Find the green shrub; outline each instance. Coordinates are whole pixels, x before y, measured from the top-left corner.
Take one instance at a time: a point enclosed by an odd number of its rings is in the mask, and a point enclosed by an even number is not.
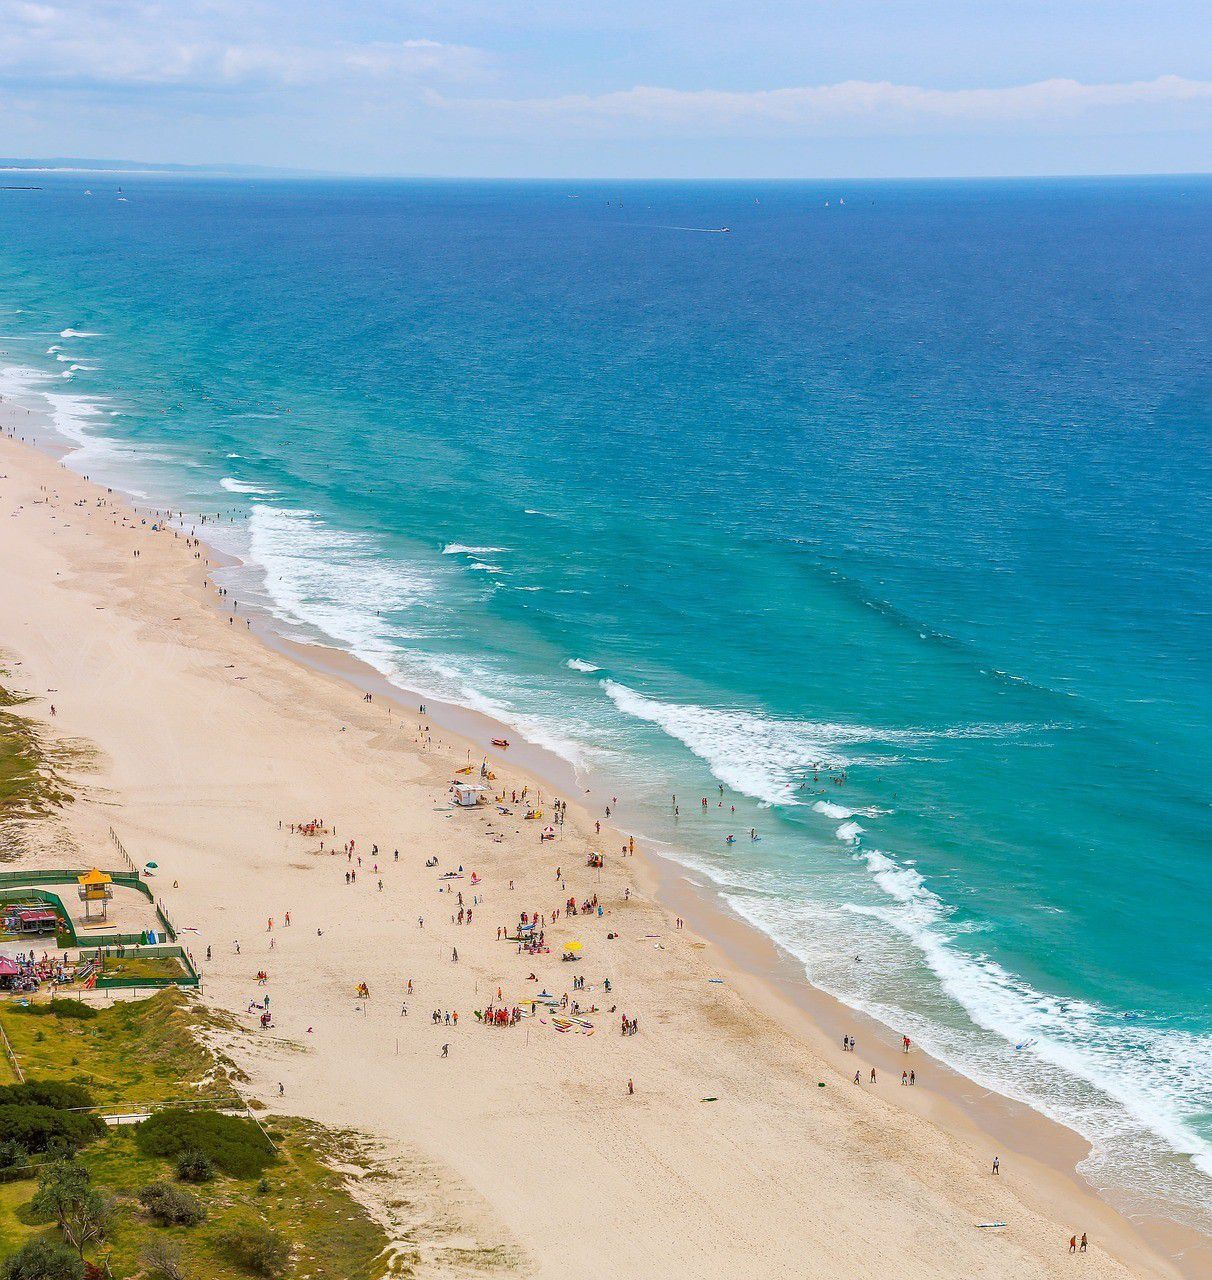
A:
[[[186,1274],[182,1261],[180,1249],[169,1240],[158,1239],[150,1242],[144,1250],[142,1258],[144,1264],[153,1280],[185,1280]]]
[[[34,1016],[55,1016],[65,1018],[83,1020],[92,1020],[98,1016],[98,1010],[83,1001],[53,998],[47,1004],[33,1003],[23,1006],[18,1006],[23,1013]]]
[[[38,1153],[55,1147],[77,1150],[105,1134],[105,1124],[95,1115],[67,1112],[45,1105],[0,1105],[0,1132],[6,1140],[18,1144],[25,1152]]]
[[[56,1081],[31,1080],[17,1085],[0,1086],[0,1105],[39,1105],[64,1110],[90,1107],[94,1105],[92,1096],[80,1085]]]
[[[231,1176],[245,1178],[258,1176],[275,1157],[265,1137],[251,1120],[211,1111],[164,1111],[154,1114],[136,1129],[136,1139],[143,1154],[172,1159],[191,1151],[199,1152],[211,1160],[216,1167]]]
[[[183,1181],[198,1184],[211,1181],[214,1176],[214,1163],[200,1151],[190,1150],[182,1153],[176,1164],[176,1176]]]
[[[3,1268],[3,1280],[83,1280],[86,1266],[80,1257],[61,1243],[38,1237],[29,1241],[5,1261]]]
[[[205,1220],[207,1214],[204,1205],[194,1196],[171,1183],[160,1181],[149,1184],[139,1192],[139,1200],[150,1216],[161,1225],[174,1225],[193,1226]]]
[[[236,1263],[255,1275],[270,1277],[281,1275],[286,1269],[290,1260],[290,1246],[282,1235],[263,1225],[249,1222],[235,1225],[222,1234],[220,1241],[226,1252]]]

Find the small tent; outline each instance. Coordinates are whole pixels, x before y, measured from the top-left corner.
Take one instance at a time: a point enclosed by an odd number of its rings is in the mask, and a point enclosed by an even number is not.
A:
[[[474,807],[479,804],[483,793],[487,789],[477,784],[460,782],[453,785],[453,792],[455,803],[462,807]]]

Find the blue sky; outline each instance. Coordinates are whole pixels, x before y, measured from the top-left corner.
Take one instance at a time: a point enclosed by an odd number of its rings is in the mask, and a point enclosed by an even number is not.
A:
[[[477,175],[781,177],[1195,171],[1212,169],[1212,3],[1181,0],[1144,3],[1019,0],[851,1],[791,0],[527,0],[349,0],[342,4],[301,0],[0,0],[0,152],[10,155],[72,155],[203,163],[251,163],[355,172]]]

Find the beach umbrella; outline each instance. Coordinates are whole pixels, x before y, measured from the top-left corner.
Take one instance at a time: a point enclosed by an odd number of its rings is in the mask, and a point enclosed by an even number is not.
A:
[[[570,940],[564,944],[564,950],[568,952],[576,952],[582,950],[582,942],[575,940]]]
[[[148,861],[145,865],[146,868],[151,869],[158,869],[158,863],[154,861]]]

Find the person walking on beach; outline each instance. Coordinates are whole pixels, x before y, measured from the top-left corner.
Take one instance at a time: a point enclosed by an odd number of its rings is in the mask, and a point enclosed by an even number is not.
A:
[[[633,1078],[629,1077],[627,1088],[629,1097],[630,1096],[635,1094]],[[1083,1247],[1084,1249],[1084,1242]]]
[[[873,1066],[870,1075],[870,1083],[876,1083],[876,1070]]]
[[[1076,1254],[1077,1244],[1077,1239],[1076,1235],[1071,1235],[1069,1246],[1069,1254]]]
[[[1086,1253],[1088,1246],[1088,1241],[1086,1232],[1082,1232],[1079,1251],[1082,1253]]]
[[[1000,1156],[995,1156],[992,1163],[992,1174],[996,1176],[1000,1173]]]
[[[448,1058],[449,1054],[449,1042],[442,1045],[441,1055],[439,1055],[443,1058]]]

